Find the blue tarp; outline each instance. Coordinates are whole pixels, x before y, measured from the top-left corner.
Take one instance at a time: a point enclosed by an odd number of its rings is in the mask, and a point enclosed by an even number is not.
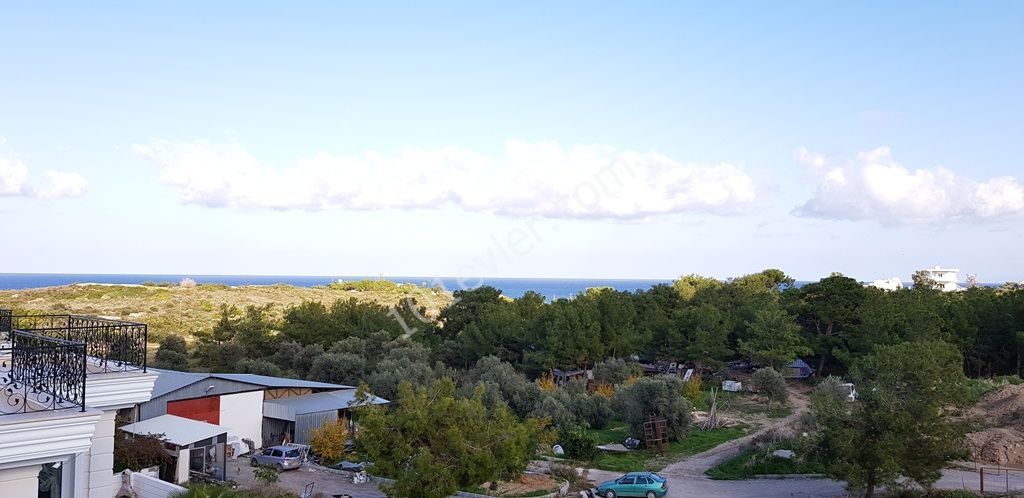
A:
[[[809,377],[813,372],[813,368],[801,359],[798,358],[787,367],[791,370],[792,377]]]

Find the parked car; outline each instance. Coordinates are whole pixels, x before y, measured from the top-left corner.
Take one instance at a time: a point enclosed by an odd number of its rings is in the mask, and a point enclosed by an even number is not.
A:
[[[630,472],[617,479],[604,482],[599,485],[596,491],[597,495],[604,498],[631,497],[660,498],[666,495],[668,491],[666,479],[652,472]]]
[[[250,461],[251,466],[270,466],[274,467],[279,471],[299,468],[302,463],[302,455],[300,449],[294,447],[282,446],[274,446],[263,450],[253,455]]]

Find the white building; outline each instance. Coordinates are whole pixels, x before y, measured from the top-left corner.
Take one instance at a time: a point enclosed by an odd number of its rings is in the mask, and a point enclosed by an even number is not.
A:
[[[113,474],[113,460],[115,420],[118,411],[148,400],[158,374],[146,370],[146,325],[71,315],[52,315],[25,317],[12,316],[10,310],[0,309],[0,498],[37,498],[45,490],[51,498],[112,498],[121,485],[121,479]]]
[[[921,270],[918,272],[933,282],[934,282],[938,290],[945,292],[949,292],[962,290],[958,280],[959,269],[943,268],[936,266],[933,268]]]
[[[892,277],[888,279],[882,279],[871,282],[868,286],[878,288],[883,290],[892,291],[903,289],[903,283],[899,277]]]

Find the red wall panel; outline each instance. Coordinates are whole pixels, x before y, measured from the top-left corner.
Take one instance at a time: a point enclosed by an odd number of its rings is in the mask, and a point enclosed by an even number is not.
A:
[[[190,419],[219,425],[220,405],[220,396],[207,397],[184,400],[173,401],[167,402],[167,413],[181,417]]]

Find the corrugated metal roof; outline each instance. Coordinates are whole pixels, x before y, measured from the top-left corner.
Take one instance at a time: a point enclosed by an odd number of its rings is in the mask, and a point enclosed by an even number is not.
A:
[[[354,389],[353,386],[326,383],[314,381],[267,376],[252,374],[234,374],[216,373],[210,375],[220,378],[242,382],[252,383],[270,388],[301,388],[324,389]]]
[[[351,408],[355,403],[356,389],[345,389],[347,390],[332,391],[264,401],[264,416],[287,420],[295,420],[296,416],[311,413],[340,410]],[[377,405],[390,403],[386,400],[375,396],[371,396],[370,402]]]
[[[312,381],[251,374],[183,372],[170,370],[152,368],[151,370],[159,374],[152,392],[152,398],[158,397],[212,377],[251,384],[255,387],[270,388],[299,388],[322,389],[354,389],[353,386],[334,384]]]
[[[207,378],[211,375],[207,373],[196,373],[150,368],[149,370],[159,374],[154,384],[151,397],[155,398],[189,385]]]
[[[162,434],[165,441],[180,446],[184,446],[226,433],[229,429],[221,426],[193,420],[173,415],[164,415],[124,426],[120,430],[137,435],[157,435]]]

